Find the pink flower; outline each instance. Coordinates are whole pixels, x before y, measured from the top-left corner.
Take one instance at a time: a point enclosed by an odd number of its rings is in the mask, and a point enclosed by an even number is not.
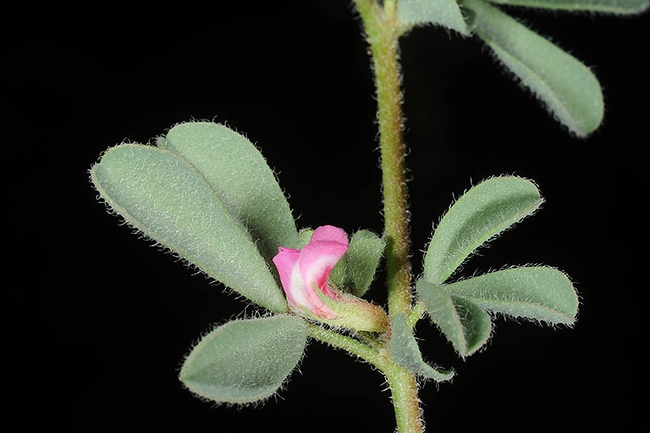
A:
[[[328,278],[333,268],[346,252],[348,248],[348,239],[346,233],[337,227],[326,225],[318,228],[314,231],[308,244],[304,246],[302,250],[280,247],[278,254],[272,259],[278,270],[282,285],[291,308],[299,312],[305,310],[317,317],[323,319],[333,319],[340,316],[323,302],[323,295],[334,300],[339,299],[338,293],[328,286]]]

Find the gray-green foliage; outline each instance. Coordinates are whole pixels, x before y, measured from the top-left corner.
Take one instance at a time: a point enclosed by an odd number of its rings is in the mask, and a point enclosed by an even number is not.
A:
[[[470,189],[453,204],[444,216],[434,233],[426,253],[422,278],[416,283],[416,291],[429,316],[462,357],[468,356],[480,349],[489,339],[492,327],[490,313],[499,313],[518,318],[524,318],[552,324],[572,324],[577,313],[578,299],[572,284],[562,272],[548,267],[524,267],[507,269],[451,283],[445,282],[468,256],[484,243],[537,209],[543,200],[536,186],[528,180],[510,175],[487,180]]]
[[[267,398],[276,392],[301,359],[306,344],[307,334],[305,321],[295,316],[285,315],[278,315],[266,318],[232,321],[215,329],[204,337],[192,350],[186,359],[180,373],[180,379],[190,390],[199,396],[218,403],[253,403]]]
[[[480,246],[512,225],[535,211],[544,202],[535,184],[526,179],[512,176],[490,178],[470,189],[454,203],[443,217],[435,230],[425,256],[424,271],[425,278],[437,284],[445,282],[470,254]]]
[[[491,319],[487,313],[474,304],[461,298],[453,296],[442,286],[423,279],[418,281],[416,288],[419,299],[423,301],[430,319],[440,330],[452,344],[455,350],[463,357],[471,355],[483,346],[490,336],[492,328]]]
[[[407,322],[405,314],[396,314],[392,321],[390,347],[389,345],[391,359],[408,370],[417,375],[428,379],[432,379],[438,382],[450,380],[454,375],[453,371],[448,371],[433,367],[426,363],[423,359],[416,340]]]
[[[498,313],[517,318],[522,318],[554,324],[572,325],[576,317],[578,306],[578,298],[571,283],[564,273],[552,268],[539,266],[513,268],[494,272],[453,283],[439,285],[424,279],[419,280],[416,287],[419,298],[423,301],[430,318],[452,344],[456,351],[464,358],[479,350],[488,340],[492,329],[491,318],[486,312]]]
[[[333,270],[330,278],[335,287],[343,289],[356,296],[360,297],[364,295],[370,287],[373,280],[382,255],[385,247],[385,241],[371,231],[365,230],[360,230],[353,235],[350,241],[349,249]]]
[[[209,184],[227,208],[248,230],[265,258],[269,260],[277,253],[279,246],[299,248],[298,232],[287,201],[273,173],[259,151],[247,138],[223,125],[207,122],[190,122],[176,125],[157,144],[162,148],[168,149],[182,156],[204,175]]]
[[[126,222],[160,244],[168,248],[215,279],[261,306],[276,312],[286,311],[287,305],[283,292],[278,286],[268,266],[245,227],[234,217],[199,171],[184,158],[173,152],[155,147],[135,144],[124,144],[106,150],[99,163],[91,168],[91,178],[100,195],[113,210],[124,218]]]
[[[569,325],[573,324],[578,308],[578,297],[570,281],[565,274],[558,270],[548,267],[537,266],[533,267],[521,267],[502,270],[471,278],[446,285],[446,290],[453,295],[461,297],[491,312],[504,314],[512,317],[532,319],[553,324],[562,324]]]
[[[550,9],[572,11],[590,11],[603,13],[624,14],[637,14],[649,8],[650,0],[486,0],[492,3],[507,5],[528,7]]]
[[[430,24],[435,25],[439,25],[456,31],[464,35],[469,33],[458,4],[455,0],[398,0],[398,17],[401,22],[409,26]]]
[[[569,11],[588,11],[617,14],[638,14],[648,9],[650,0],[458,0],[398,0],[397,5],[397,17],[404,26],[405,34],[411,27],[429,24],[441,26],[456,31],[464,36],[475,34],[490,47],[499,61],[516,76],[519,81],[539,98],[557,120],[579,137],[585,137],[600,126],[604,112],[604,106],[601,87],[593,73],[580,61],[487,2],[494,4]]]
[[[589,68],[569,54],[498,9],[481,0],[463,0],[462,4],[470,13],[471,28],[492,50],[501,63],[517,76],[521,83],[532,91],[548,108],[556,118],[578,136],[583,137],[594,131],[601,123],[604,111],[604,106],[600,84]]]

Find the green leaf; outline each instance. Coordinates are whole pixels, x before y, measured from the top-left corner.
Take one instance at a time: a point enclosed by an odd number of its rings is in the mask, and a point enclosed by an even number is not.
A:
[[[399,0],[397,12],[399,20],[403,23],[410,26],[428,24],[439,25],[456,31],[464,35],[468,35],[469,33],[458,4],[455,0]]]
[[[528,88],[542,101],[556,118],[578,136],[584,137],[597,129],[603,118],[604,106],[600,84],[594,75],[585,65],[544,38],[529,29],[498,9],[480,0],[463,0],[462,4],[472,12],[473,31],[494,51],[497,58],[512,72],[518,77],[522,84]]]
[[[577,295],[570,281],[564,273],[549,267],[518,267],[494,272],[446,285],[447,291],[453,295],[459,296],[487,310],[512,316],[537,320],[553,324],[570,324],[574,323],[579,303]]]
[[[409,326],[405,315],[400,313],[393,318],[391,334],[390,349],[391,359],[411,372],[420,376],[440,382],[449,380],[454,376],[454,372],[440,369],[431,366],[424,361],[417,343]]]
[[[314,230],[310,228],[304,228],[299,231],[299,246],[295,249],[302,249],[310,240],[313,234]]]
[[[570,11],[591,11],[604,13],[623,14],[637,14],[647,10],[650,4],[650,0],[486,0],[492,3],[507,5]]]
[[[150,146],[125,144],[108,149],[103,155],[100,162],[91,168],[91,178],[100,195],[113,210],[124,218],[126,222],[157,242],[168,248],[212,277],[256,303],[275,312],[285,312],[288,307],[284,296],[265,262],[245,229],[224,206],[201,174],[183,158],[169,151]]]
[[[372,232],[367,230],[360,230],[353,235],[350,241],[349,249],[333,270],[330,279],[336,288],[345,290],[358,297],[363,296],[370,287],[373,280],[382,255],[385,247],[385,243],[379,236]]]
[[[451,343],[460,356],[466,357],[474,353],[486,343],[490,336],[492,327],[490,316],[476,305],[466,299],[450,295],[444,287],[423,279],[416,283],[416,289],[420,299],[425,305],[426,310],[431,320],[441,331]]]
[[[234,216],[248,229],[263,255],[269,261],[277,254],[279,246],[299,248],[298,233],[288,203],[273,173],[256,147],[246,138],[223,125],[207,122],[190,122],[176,125],[167,134],[165,138],[159,139],[158,145],[181,155],[203,174],[212,188]]]
[[[360,297],[364,295],[370,287],[374,277],[385,247],[385,243],[379,236],[372,232],[367,230],[360,230],[353,235],[350,244],[349,249],[345,257],[353,286],[352,294]]]
[[[192,350],[185,360],[180,373],[180,379],[189,390],[201,397],[219,403],[253,403],[267,398],[276,392],[301,359],[307,339],[307,329],[305,321],[295,316],[278,315],[272,317],[232,321],[215,329],[205,336]]]
[[[469,255],[481,245],[530,214],[541,205],[543,201],[537,188],[532,182],[526,179],[512,176],[490,178],[470,189],[454,203],[441,220],[433,235],[425,256],[424,275],[426,279],[437,284],[443,284]]]

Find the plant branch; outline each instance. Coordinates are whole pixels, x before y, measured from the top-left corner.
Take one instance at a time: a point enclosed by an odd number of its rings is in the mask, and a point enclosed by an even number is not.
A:
[[[388,306],[390,316],[401,313],[408,315],[411,308],[411,275],[409,229],[405,158],[405,145],[403,141],[403,125],[401,81],[398,40],[403,30],[395,15],[395,2],[387,2],[385,10],[375,0],[356,0],[356,4],[363,21],[368,41],[371,49],[378,107],[377,117],[379,129],[382,177],[383,209],[385,225],[387,272]]]
[[[336,348],[345,350],[351,354],[356,356],[367,362],[382,371],[387,368],[387,359],[381,356],[378,350],[374,349],[355,339],[339,333],[308,322],[307,331],[310,337]]]
[[[418,393],[418,384],[415,376],[407,370],[390,359],[385,348],[376,348],[370,347],[355,339],[317,325],[309,323],[307,326],[308,336],[336,348],[345,350],[349,353],[371,364],[384,374],[391,391],[398,433],[423,433],[423,428]]]
[[[379,128],[384,222],[384,235],[386,239],[388,310],[391,318],[398,314],[406,314],[412,327],[422,314],[419,309],[412,315],[410,247],[407,190],[406,184],[405,145],[403,139],[403,124],[401,78],[399,58],[399,38],[404,29],[396,16],[396,0],[385,0],[383,8],[377,0],[354,0],[362,20],[371,52],[378,108],[377,119]],[[398,433],[423,433],[423,425],[419,403],[417,379],[415,375],[387,358],[383,367],[378,367],[384,374],[391,390],[396,419]]]

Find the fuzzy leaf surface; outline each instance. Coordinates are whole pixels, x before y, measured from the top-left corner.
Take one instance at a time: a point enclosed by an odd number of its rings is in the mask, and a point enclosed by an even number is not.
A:
[[[637,14],[647,10],[650,4],[650,0],[486,0],[492,3],[506,5],[571,11],[588,11],[617,14]]]
[[[443,217],[435,230],[425,256],[424,267],[424,275],[426,279],[437,284],[443,284],[469,255],[481,245],[531,213],[540,206],[543,201],[535,184],[526,179],[512,176],[504,176],[486,180],[467,191],[454,203]]]
[[[460,10],[458,3],[454,0],[399,0],[397,8],[398,17],[400,21],[407,25],[421,25],[426,24],[439,25],[456,31],[464,35],[469,35],[468,29]]]
[[[486,343],[490,336],[492,328],[490,316],[475,304],[463,298],[450,295],[444,287],[423,279],[416,283],[416,289],[420,300],[424,302],[426,310],[431,320],[441,331],[450,342],[461,357],[466,357],[474,353]]]
[[[113,210],[124,218],[127,223],[158,243],[168,248],[215,279],[256,303],[275,312],[284,312],[288,308],[283,292],[277,285],[266,263],[245,229],[225,207],[201,174],[183,158],[169,151],[150,146],[131,144],[124,144],[106,150],[99,163],[91,168],[91,178],[100,195]]]
[[[396,362],[413,373],[428,379],[432,379],[438,382],[450,380],[454,375],[453,371],[448,371],[436,368],[431,366],[424,361],[416,340],[407,322],[405,314],[397,314],[394,318],[392,324],[390,347],[391,358]]]
[[[210,122],[189,122],[175,125],[165,137],[158,140],[159,147],[178,153],[203,174],[210,185],[230,212],[248,229],[263,255],[269,261],[277,253],[279,246],[299,248],[298,232],[287,201],[272,171],[259,151],[247,138],[223,125]]]
[[[553,324],[573,324],[577,313],[579,301],[572,284],[565,274],[558,270],[548,267],[519,267],[494,272],[446,285],[447,292],[463,298],[483,308],[492,312],[505,314],[513,317],[533,319]]]
[[[376,234],[368,230],[361,230],[354,233],[350,241],[349,247],[346,253],[333,270],[330,279],[336,287],[344,289],[349,292],[358,297],[363,296],[370,287],[374,277],[385,247],[385,242]]]
[[[267,398],[276,392],[301,359],[305,347],[307,336],[306,322],[296,316],[284,315],[277,315],[272,317],[231,321],[215,329],[204,337],[192,350],[186,359],[180,373],[180,379],[188,389],[199,396],[218,403],[253,403]]]
[[[470,10],[473,30],[492,50],[501,63],[506,67],[530,90],[544,103],[557,120],[579,137],[585,137],[598,128],[603,118],[604,106],[600,84],[594,75],[584,64],[549,41],[531,30],[497,8],[481,0],[463,0],[462,5]]]

